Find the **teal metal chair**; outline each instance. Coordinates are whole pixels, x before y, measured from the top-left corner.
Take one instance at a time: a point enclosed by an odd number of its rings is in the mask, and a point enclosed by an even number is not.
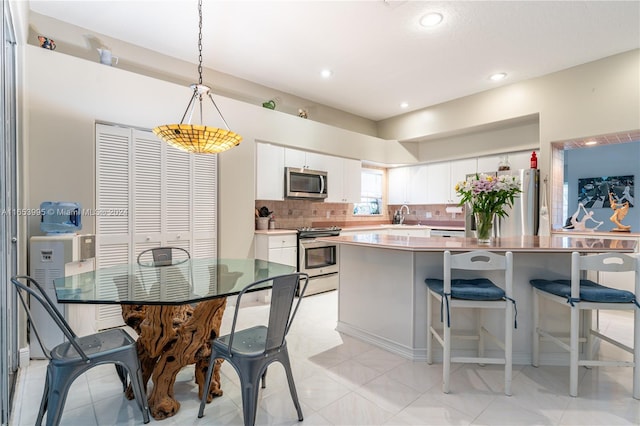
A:
[[[299,422],[303,420],[303,414],[299,402],[291,369],[287,346],[285,338],[298,309],[308,283],[308,275],[301,273],[295,273],[257,281],[245,287],[238,295],[230,334],[211,340],[211,354],[203,393],[198,415],[199,418],[203,417],[204,409],[207,400],[216,358],[224,359],[232,365],[240,377],[242,396],[244,425],[254,425],[257,411],[259,386],[261,378],[264,389],[267,369],[272,362],[280,362],[285,370],[292,399],[297,412]],[[241,299],[245,293],[263,288],[265,283],[273,280],[268,325],[258,325],[236,332],[236,327]],[[300,287],[300,296],[294,305],[297,288]]]
[[[69,388],[76,378],[93,367],[104,364],[114,364],[125,389],[127,373],[130,379],[135,398],[142,412],[144,423],[149,423],[149,410],[141,373],[141,367],[137,354],[136,341],[122,329],[112,329],[81,337],[77,336],[41,286],[33,279],[27,276],[15,276],[10,279],[14,285],[31,324],[31,329],[46,356],[49,360],[42,399],[35,425],[41,425],[46,412],[46,426],[59,425]],[[63,333],[67,341],[48,350],[40,337],[36,323],[32,320],[26,295],[30,295],[30,302],[40,304]]]

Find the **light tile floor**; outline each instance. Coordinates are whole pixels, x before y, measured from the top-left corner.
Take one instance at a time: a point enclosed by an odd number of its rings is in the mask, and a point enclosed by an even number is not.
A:
[[[568,397],[568,367],[548,367],[514,366],[513,397],[502,394],[503,369],[499,366],[454,365],[451,394],[441,393],[441,364],[428,365],[423,362],[413,362],[335,331],[337,312],[337,292],[331,292],[305,298],[288,338],[298,393],[307,425],[605,425],[640,424],[640,402],[631,398],[631,370],[627,368],[580,368],[579,398]],[[62,425],[127,425],[142,424],[141,414],[134,402],[125,399],[113,366],[93,369],[76,380],[69,395],[62,419]],[[176,380],[175,394],[182,406],[177,415],[161,421],[150,420],[165,425],[242,425],[241,399],[237,375],[228,364],[223,364],[222,386],[225,394],[207,405],[203,419],[197,419],[198,400],[193,368],[185,368]],[[298,425],[295,411],[281,366],[274,363],[269,370],[267,386],[261,393],[256,425]],[[33,360],[28,367],[21,370],[11,422],[12,426],[34,424],[41,396],[46,362]],[[619,335],[631,340],[630,316],[618,313],[601,317],[603,329],[615,330]],[[267,307],[257,305],[244,307],[245,317],[266,318]],[[603,344],[601,356],[618,355],[618,349]],[[221,331],[227,330],[233,309],[228,307]]]

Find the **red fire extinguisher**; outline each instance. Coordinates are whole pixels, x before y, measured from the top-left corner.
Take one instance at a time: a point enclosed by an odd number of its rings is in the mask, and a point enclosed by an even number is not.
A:
[[[531,156],[530,163],[530,168],[533,169],[537,169],[537,157],[535,151],[533,151]]]

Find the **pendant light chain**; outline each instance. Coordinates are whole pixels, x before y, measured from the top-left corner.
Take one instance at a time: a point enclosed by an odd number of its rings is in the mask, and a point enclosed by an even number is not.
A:
[[[202,63],[203,59],[202,54],[202,0],[198,0],[199,22],[199,27],[198,44],[199,58],[198,56],[199,62],[198,70],[199,76],[199,83],[197,84],[202,84]]]
[[[153,133],[169,144],[179,149],[193,153],[217,154],[237,146],[242,140],[242,136],[230,130],[228,125],[210,92],[210,88],[202,84],[203,65],[202,28],[202,6],[203,0],[198,0],[199,27],[198,40],[198,69],[199,79],[197,84],[192,84],[193,94],[179,124],[159,125],[153,129]],[[208,96],[225,126],[227,130],[203,125],[203,98]],[[191,119],[197,103],[199,105],[200,125],[191,125]],[[184,122],[188,116],[188,123]]]

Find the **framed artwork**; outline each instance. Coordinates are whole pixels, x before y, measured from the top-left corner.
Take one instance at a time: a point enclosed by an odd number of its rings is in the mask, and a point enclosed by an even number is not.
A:
[[[592,209],[603,208],[610,209],[609,193],[611,193],[617,204],[623,204],[628,201],[630,207],[634,207],[634,175],[628,175],[626,176],[604,176],[578,179],[578,202],[582,204],[586,208]]]

